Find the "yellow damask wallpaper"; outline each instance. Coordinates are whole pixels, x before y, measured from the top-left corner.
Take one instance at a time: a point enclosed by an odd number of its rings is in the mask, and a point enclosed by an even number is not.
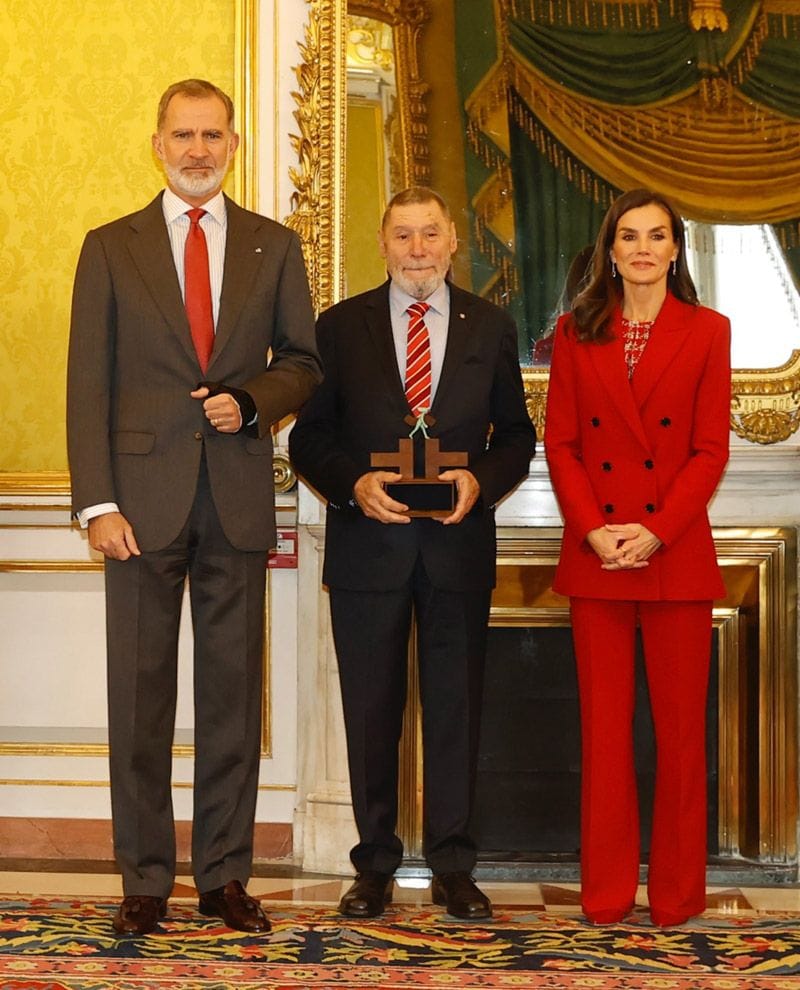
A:
[[[191,76],[206,77],[233,93],[235,0],[80,0],[4,0],[0,5],[0,127],[4,135],[0,156],[0,472],[65,471],[67,466],[64,418],[66,360],[72,276],[86,230],[145,205],[164,183],[150,148],[158,97],[171,82]]]

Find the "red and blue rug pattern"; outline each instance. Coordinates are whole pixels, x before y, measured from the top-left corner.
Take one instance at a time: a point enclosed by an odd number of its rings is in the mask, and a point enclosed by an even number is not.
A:
[[[431,908],[396,908],[380,918],[361,922],[344,918],[329,907],[284,905],[269,911],[274,931],[269,936],[250,936],[231,931],[197,913],[193,904],[171,902],[169,915],[154,934],[138,939],[118,937],[110,925],[117,904],[93,899],[36,899],[0,902],[0,990],[254,990],[266,987],[317,990],[358,987],[452,990],[479,988],[542,988],[552,990],[797,990],[800,985],[800,920],[796,916],[704,917],[678,929],[660,930],[649,924],[646,913],[632,915],[629,924],[594,928],[577,917],[498,908],[491,923],[460,923]]]

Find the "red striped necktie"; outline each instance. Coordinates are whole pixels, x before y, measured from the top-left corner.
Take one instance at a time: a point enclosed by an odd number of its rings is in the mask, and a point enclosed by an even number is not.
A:
[[[409,315],[405,388],[406,397],[413,414],[418,417],[421,409],[431,409],[431,362],[429,333],[423,317],[430,307],[426,302],[415,302],[406,311]]]
[[[202,372],[206,373],[214,343],[213,307],[211,294],[207,245],[205,235],[199,223],[200,218],[207,212],[202,209],[196,208],[186,212],[191,223],[185,244],[184,263],[184,303],[189,321],[192,338]]]

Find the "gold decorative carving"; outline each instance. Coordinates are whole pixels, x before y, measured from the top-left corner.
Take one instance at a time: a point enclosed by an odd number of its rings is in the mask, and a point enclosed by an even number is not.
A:
[[[729,26],[728,18],[723,9],[722,0],[693,0],[689,14],[689,22],[693,30],[719,30],[726,33]]]
[[[733,373],[731,426],[738,436],[756,443],[769,444],[788,439],[800,428],[800,350],[795,350],[787,362],[779,367],[771,369],[737,369]]]
[[[351,14],[348,20],[347,43],[347,66],[375,70],[390,76],[395,71],[395,62],[392,35],[388,25],[384,22],[365,17],[357,17]]]
[[[539,440],[544,436],[546,402],[549,377],[549,370],[545,368],[531,368],[523,367],[522,373],[526,404],[529,415],[536,428]]]
[[[301,134],[290,136],[299,161],[298,167],[289,169],[296,190],[292,197],[293,212],[284,221],[301,236],[315,310],[320,311],[337,301],[341,293],[342,247],[344,120],[344,33],[345,11],[343,0],[307,0],[310,8],[304,43],[299,44],[303,62],[294,69],[300,90],[292,94],[297,106],[294,116]]]

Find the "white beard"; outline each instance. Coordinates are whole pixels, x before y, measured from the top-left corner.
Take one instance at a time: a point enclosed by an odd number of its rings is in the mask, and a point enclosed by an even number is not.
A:
[[[227,171],[227,161],[223,168],[217,169],[211,167],[209,173],[205,176],[197,174],[185,173],[179,168],[164,164],[164,169],[170,184],[179,192],[194,198],[212,193],[221,186]]]
[[[436,272],[423,279],[410,278],[400,268],[390,273],[393,280],[399,287],[409,295],[418,300],[426,299],[439,288],[443,281],[443,276]]]

